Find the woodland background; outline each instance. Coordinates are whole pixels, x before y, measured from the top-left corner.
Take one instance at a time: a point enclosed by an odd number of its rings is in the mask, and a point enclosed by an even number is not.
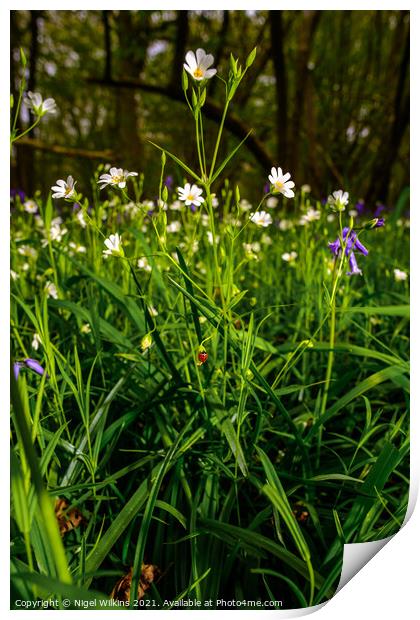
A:
[[[213,54],[220,75],[227,75],[230,53],[244,59],[255,45],[258,49],[257,57],[225,123],[230,136],[223,148],[227,151],[253,128],[240,157],[234,159],[228,172],[233,182],[241,182],[242,194],[251,200],[260,195],[269,169],[274,164],[291,171],[297,185],[310,184],[314,196],[321,199],[338,186],[350,191],[353,199],[363,198],[371,208],[379,201],[391,207],[408,183],[409,131],[409,11],[38,11],[11,11],[11,89],[15,94],[21,72],[19,47],[28,55],[27,89],[55,98],[59,109],[55,116],[48,115],[32,135],[18,142],[12,166],[12,186],[32,195],[36,188],[46,192],[55,180],[71,174],[86,188],[97,164],[108,163],[145,173],[145,194],[152,199],[156,193],[160,168],[159,154],[148,140],[161,144],[195,166],[194,129],[182,95],[181,70],[186,51],[200,47]],[[208,84],[208,96],[204,112],[208,131],[215,133],[222,109],[224,84],[215,78]],[[28,124],[29,116],[23,112],[21,126]],[[174,175],[174,185],[183,180]]]

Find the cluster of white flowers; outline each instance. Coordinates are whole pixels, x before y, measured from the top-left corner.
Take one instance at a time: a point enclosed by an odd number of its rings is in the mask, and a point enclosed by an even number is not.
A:
[[[137,267],[142,270],[143,270],[146,272],[151,272],[152,270],[152,268],[147,258],[145,257],[141,257],[143,258],[138,259],[137,263]]]
[[[296,251],[291,251],[290,253],[288,252],[283,253],[281,258],[285,261],[291,263],[293,263],[296,259],[298,255],[297,255]]]

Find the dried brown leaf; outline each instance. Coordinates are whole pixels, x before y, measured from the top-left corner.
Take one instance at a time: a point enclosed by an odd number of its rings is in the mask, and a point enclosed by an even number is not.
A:
[[[137,592],[137,599],[139,600],[143,598],[145,593],[150,587],[151,583],[160,575],[160,570],[156,565],[148,564],[142,564],[142,570]],[[132,575],[133,569],[131,567],[128,573],[121,578],[115,585],[110,596],[112,599],[122,601],[130,601],[130,592],[132,580]]]

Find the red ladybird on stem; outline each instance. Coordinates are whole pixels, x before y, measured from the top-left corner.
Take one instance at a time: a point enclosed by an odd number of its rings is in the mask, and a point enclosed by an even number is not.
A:
[[[205,350],[201,350],[198,354],[198,365],[202,365],[207,361],[208,357],[208,355],[206,351]]]

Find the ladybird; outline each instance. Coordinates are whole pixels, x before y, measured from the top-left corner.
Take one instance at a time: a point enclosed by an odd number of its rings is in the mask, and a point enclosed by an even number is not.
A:
[[[198,354],[199,365],[200,365],[204,364],[207,360],[208,359],[208,355],[206,351],[200,351]]]

